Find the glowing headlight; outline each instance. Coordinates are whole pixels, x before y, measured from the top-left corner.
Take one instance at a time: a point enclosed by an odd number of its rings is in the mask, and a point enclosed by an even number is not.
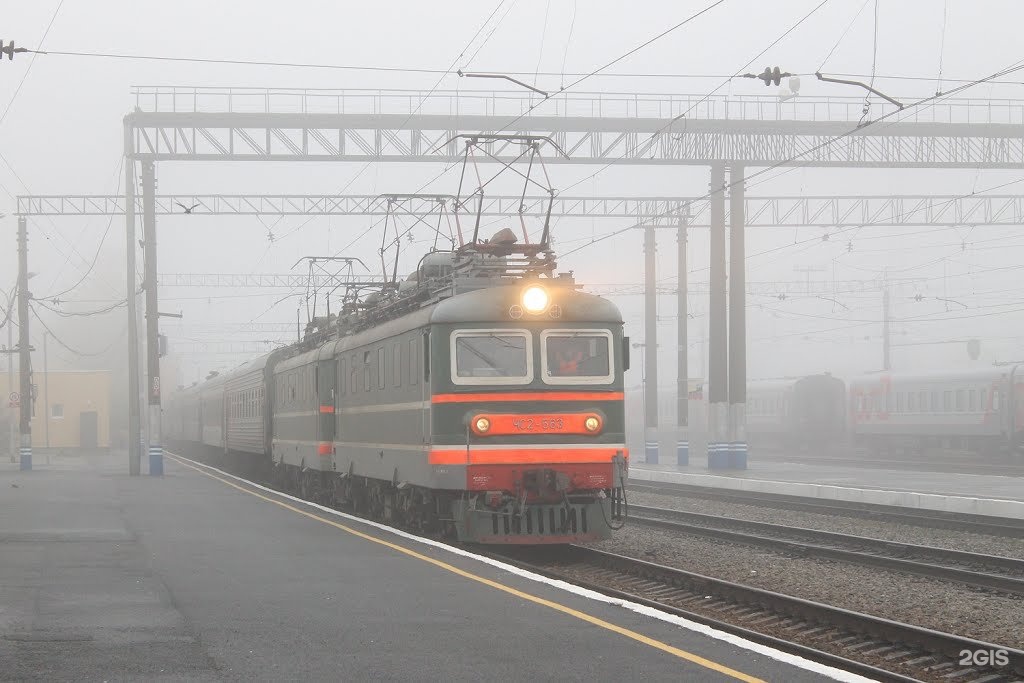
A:
[[[549,306],[549,297],[547,292],[541,285],[531,285],[525,289],[522,295],[522,305],[525,310],[532,314],[542,313]]]
[[[479,433],[486,433],[490,429],[491,425],[490,420],[485,417],[477,418],[474,424],[475,430]]]
[[[601,420],[595,416],[588,416],[584,422],[584,426],[587,431],[591,432],[595,432],[599,430],[601,426]]]

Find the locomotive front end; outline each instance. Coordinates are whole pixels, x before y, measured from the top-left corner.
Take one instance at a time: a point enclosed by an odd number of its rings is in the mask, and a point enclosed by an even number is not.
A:
[[[437,476],[460,482],[463,493],[452,501],[451,512],[458,539],[469,542],[515,544],[544,544],[595,541],[607,537],[624,522],[624,491],[629,455],[625,446],[623,376],[627,361],[620,313],[609,301],[568,288],[530,284],[468,293],[444,303],[434,315],[432,359],[438,370],[432,383],[433,442],[429,458]]]

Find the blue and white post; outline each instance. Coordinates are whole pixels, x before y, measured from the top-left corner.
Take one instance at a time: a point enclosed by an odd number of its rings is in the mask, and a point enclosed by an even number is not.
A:
[[[747,375],[746,368],[745,243],[744,169],[743,165],[733,165],[730,170],[730,223],[729,340],[728,346],[729,358],[728,378],[729,388],[730,451],[728,460],[730,469],[747,469],[747,447],[745,423],[745,404]]]
[[[678,255],[677,324],[677,440],[676,447],[677,465],[689,465],[689,443],[688,438],[689,404],[688,355],[688,293],[687,270],[687,228],[689,207],[687,205],[685,214],[680,217],[677,238]]]
[[[653,226],[649,225],[645,227],[644,238],[645,274],[644,273],[645,297],[644,381],[643,386],[644,393],[645,433],[645,463],[654,464],[659,463],[658,444],[658,382],[657,359],[658,352],[657,337],[657,303],[656,280],[656,250],[655,231]]]
[[[710,199],[710,247],[709,298],[708,409],[707,460],[708,468],[713,470],[728,469],[730,465],[730,443],[728,435],[728,408],[729,396],[727,351],[728,347],[726,267],[725,192],[725,166],[719,163],[711,166]]]
[[[161,440],[161,393],[158,298],[157,293],[157,263],[155,207],[155,171],[153,162],[147,160],[142,163],[143,226],[144,234],[144,283],[146,303],[147,353],[148,382],[147,389],[149,412],[149,472],[151,476],[163,476],[163,448]]]

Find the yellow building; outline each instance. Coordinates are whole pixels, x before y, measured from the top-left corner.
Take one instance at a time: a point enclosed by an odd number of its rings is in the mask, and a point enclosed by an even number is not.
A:
[[[33,379],[36,389],[36,398],[31,426],[33,448],[110,448],[112,379],[110,371],[93,372],[34,372]],[[0,409],[4,413],[0,420],[0,438],[6,439],[10,421],[17,427],[19,409],[9,407],[10,390],[7,373],[0,373]],[[14,373],[14,391],[18,390],[18,374]]]

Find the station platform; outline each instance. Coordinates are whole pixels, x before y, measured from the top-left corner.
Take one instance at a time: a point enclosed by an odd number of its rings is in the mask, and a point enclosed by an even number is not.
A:
[[[502,679],[525,680],[775,680],[802,681],[863,679],[673,617],[556,584],[506,566],[296,500],[169,456],[163,477],[128,477],[126,456],[59,457],[29,473],[0,462],[0,680],[459,680]]]
[[[634,480],[716,487],[756,492],[896,506],[1024,519],[1024,477],[912,471],[828,465],[758,461],[755,455],[750,455],[747,470],[710,472],[705,465],[692,462],[688,465],[631,463],[630,478]]]

